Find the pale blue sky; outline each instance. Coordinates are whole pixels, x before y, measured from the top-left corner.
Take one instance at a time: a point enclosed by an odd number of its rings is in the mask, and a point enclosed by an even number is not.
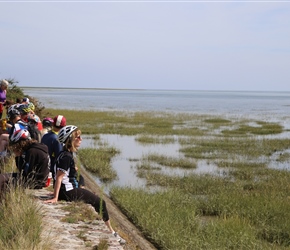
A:
[[[150,89],[232,90],[290,91],[290,1],[179,1],[24,1],[0,1],[0,78],[13,78],[19,81],[19,86],[119,88]]]

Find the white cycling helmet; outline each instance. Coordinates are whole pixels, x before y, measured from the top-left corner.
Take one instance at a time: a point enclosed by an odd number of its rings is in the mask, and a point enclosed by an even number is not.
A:
[[[8,120],[9,119],[13,120],[16,116],[20,116],[20,111],[19,113],[18,106],[20,105],[15,104],[13,105],[12,105],[8,108],[7,113]]]
[[[72,125],[68,125],[64,127],[59,131],[58,136],[58,138],[59,142],[64,143],[65,143],[70,136],[71,136],[72,132],[76,130],[77,128],[76,126]]]
[[[10,143],[12,144],[16,143],[21,140],[31,140],[31,137],[29,131],[26,129],[21,129],[16,131],[11,135],[10,139]]]

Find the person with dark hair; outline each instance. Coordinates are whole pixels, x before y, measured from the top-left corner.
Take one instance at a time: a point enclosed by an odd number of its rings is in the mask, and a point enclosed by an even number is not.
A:
[[[53,124],[54,124],[54,120],[53,119],[49,117],[44,117],[46,118],[43,118],[42,122],[42,126],[43,128],[41,132],[42,136],[52,130]]]
[[[33,114],[33,110],[30,108],[29,104],[19,104],[21,105],[17,105],[17,109],[19,110],[21,117],[22,120],[26,122],[28,122],[28,118],[30,114]]]
[[[108,228],[117,239],[120,244],[124,244],[127,242],[116,233],[110,223],[109,214],[107,210],[106,204],[104,200],[90,191],[79,187],[79,183],[77,180],[77,173],[75,159],[74,155],[77,151],[81,144],[82,140],[81,136],[81,132],[76,126],[72,125],[68,125],[61,129],[58,134],[58,140],[64,144],[63,151],[59,155],[56,160],[55,165],[55,174],[54,197],[44,202],[47,203],[55,203],[59,200],[72,201],[82,201],[93,206],[95,210],[98,214],[102,215],[103,220]]]
[[[1,157],[5,157],[7,154],[7,147],[9,143],[9,139],[15,131],[17,131],[21,129],[27,129],[27,125],[21,118],[20,112],[19,112],[18,108],[18,104],[14,104],[9,107],[7,113],[7,117],[9,121],[11,124],[11,126],[7,132],[8,133],[5,133],[1,134],[0,139],[0,155]]]
[[[41,131],[39,131],[38,126],[39,122],[41,122],[39,117],[35,114],[30,114],[28,117],[28,125],[32,127],[35,134],[34,139],[35,139],[39,142],[41,142],[42,134],[41,136]]]
[[[22,102],[22,98],[17,98],[16,101],[17,104],[21,104]]]
[[[55,159],[62,150],[63,148],[62,144],[58,141],[57,136],[61,128],[64,128],[62,127],[66,126],[66,118],[62,115],[58,115],[54,117],[53,122],[53,126],[52,130],[42,136],[41,143],[43,143],[46,145],[47,145],[50,158],[51,162],[51,167],[50,171],[52,174],[52,178],[54,181],[54,174],[55,176],[54,169]]]
[[[44,188],[48,177],[50,166],[50,161],[46,145],[39,143],[35,140],[30,137],[29,131],[25,129],[21,129],[14,132],[10,138],[9,146],[10,150],[14,153],[17,158],[16,165],[19,172],[17,173],[12,173],[0,174],[0,194],[9,182],[13,184],[19,184],[26,188],[39,189]]]

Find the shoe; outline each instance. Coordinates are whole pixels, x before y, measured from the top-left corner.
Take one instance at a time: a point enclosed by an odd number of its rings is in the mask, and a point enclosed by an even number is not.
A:
[[[125,240],[119,236],[120,235],[116,232],[113,233],[113,234],[117,239],[117,240],[121,245],[126,244],[126,240]]]

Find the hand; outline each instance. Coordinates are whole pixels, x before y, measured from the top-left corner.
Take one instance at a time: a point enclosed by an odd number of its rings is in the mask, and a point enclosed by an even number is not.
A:
[[[50,199],[43,202],[45,203],[57,203],[57,199],[55,198]]]

